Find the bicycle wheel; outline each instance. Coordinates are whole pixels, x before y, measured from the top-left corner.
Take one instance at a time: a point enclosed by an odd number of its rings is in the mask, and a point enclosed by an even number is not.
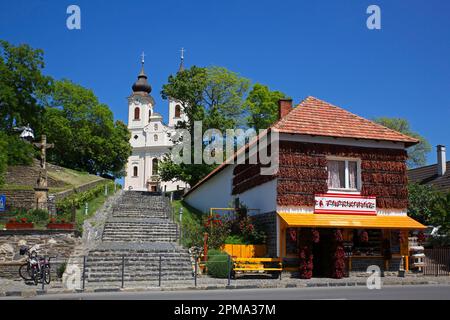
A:
[[[30,264],[26,263],[22,265],[21,265],[19,269],[19,273],[20,277],[26,281],[28,281],[32,280],[31,272],[30,271],[29,265]]]
[[[50,269],[49,267],[45,267],[43,271],[44,282],[47,284],[50,284],[51,280],[51,274]]]
[[[40,274],[42,273],[37,270],[38,269],[33,268],[31,272],[32,278],[33,281],[35,285],[38,285],[40,279],[42,275]]]

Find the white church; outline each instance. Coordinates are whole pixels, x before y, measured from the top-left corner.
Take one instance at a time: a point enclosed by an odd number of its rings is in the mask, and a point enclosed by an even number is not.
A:
[[[137,80],[132,87],[132,93],[128,98],[128,128],[131,133],[130,143],[132,147],[132,153],[128,160],[124,185],[124,190],[147,191],[172,191],[184,188],[187,186],[185,182],[175,180],[167,182],[161,181],[158,171],[159,164],[173,145],[171,138],[175,127],[178,122],[187,120],[181,103],[175,99],[168,98],[169,118],[168,125],[164,124],[162,115],[155,111],[155,102],[150,93],[152,89],[148,82],[148,78],[144,70],[144,55],[142,55],[142,66]],[[184,58],[182,52],[180,66],[178,72],[184,70]]]

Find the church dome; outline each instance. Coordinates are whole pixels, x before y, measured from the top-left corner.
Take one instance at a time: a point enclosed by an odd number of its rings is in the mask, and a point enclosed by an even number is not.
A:
[[[148,94],[150,93],[152,89],[150,85],[147,80],[148,79],[146,73],[145,75],[144,67],[144,63],[142,60],[142,67],[139,75],[138,76],[138,80],[133,84],[132,89],[134,93],[144,93]]]

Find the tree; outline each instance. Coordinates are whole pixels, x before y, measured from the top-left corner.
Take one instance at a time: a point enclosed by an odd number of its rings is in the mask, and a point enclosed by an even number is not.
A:
[[[7,143],[6,141],[7,135],[0,131],[0,186],[4,184],[4,175],[6,171],[7,167]]]
[[[409,122],[405,119],[399,118],[395,118],[382,117],[376,118],[373,121],[391,129],[420,140],[420,142],[413,146],[408,149],[408,157],[407,164],[409,168],[419,167],[426,165],[427,161],[426,156],[431,151],[431,147],[427,140],[423,137],[417,133],[412,131],[410,128]]]
[[[172,98],[179,100],[183,107],[183,111],[187,117],[187,121],[180,123],[177,128],[186,128],[193,138],[194,121],[202,121],[203,134],[206,130],[214,128],[219,130],[223,133],[228,129],[243,125],[245,120],[244,97],[248,90],[250,82],[237,74],[221,67],[202,68],[194,66],[169,77],[168,83],[164,85],[161,94],[164,99]],[[175,164],[170,157],[166,156],[158,169],[162,180],[167,181],[178,179],[194,185],[211,171],[217,165],[211,164],[194,164],[192,152],[190,165],[185,163]],[[203,149],[207,146],[208,142],[204,142]],[[182,143],[174,140],[174,144]],[[191,139],[192,146],[195,139]]]
[[[450,191],[445,194],[439,194],[433,206],[433,214],[431,218],[431,225],[436,226],[440,226],[439,230],[439,234],[443,235],[447,235],[447,237],[450,237]]]
[[[39,49],[33,49],[27,45],[14,46],[6,41],[0,39],[0,130],[11,133],[14,126],[21,126],[29,124],[38,133],[44,109],[42,104],[37,97],[37,91],[49,93],[52,85],[52,78],[42,75],[42,70],[44,66],[43,51]]]
[[[439,196],[438,192],[430,185],[423,185],[414,183],[410,183],[408,186],[408,215],[425,225],[430,225],[433,218],[433,208],[435,203]]]
[[[250,92],[245,102],[245,106],[248,111],[249,115],[247,118],[248,125],[256,130],[269,128],[277,119],[278,117],[278,100],[288,97],[285,94],[279,91],[271,91],[267,86],[257,83],[256,83]]]
[[[55,81],[53,93],[46,97],[46,111],[44,115],[44,126],[43,131],[48,135],[48,140],[56,145],[48,151],[48,161],[73,169],[86,171],[90,173],[104,175],[111,175],[115,177],[120,177],[124,175],[124,167],[131,152],[131,147],[129,143],[130,134],[126,126],[120,121],[114,122],[112,113],[107,105],[99,103],[98,99],[91,90],[87,89],[68,80]]]

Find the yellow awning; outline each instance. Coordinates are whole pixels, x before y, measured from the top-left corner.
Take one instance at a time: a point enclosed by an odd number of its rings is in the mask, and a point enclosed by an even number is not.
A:
[[[321,214],[302,214],[277,212],[284,223],[291,227],[327,227],[331,228],[335,227],[342,228],[354,228],[397,229],[425,229],[426,227],[408,216],[375,216],[353,215]]]

